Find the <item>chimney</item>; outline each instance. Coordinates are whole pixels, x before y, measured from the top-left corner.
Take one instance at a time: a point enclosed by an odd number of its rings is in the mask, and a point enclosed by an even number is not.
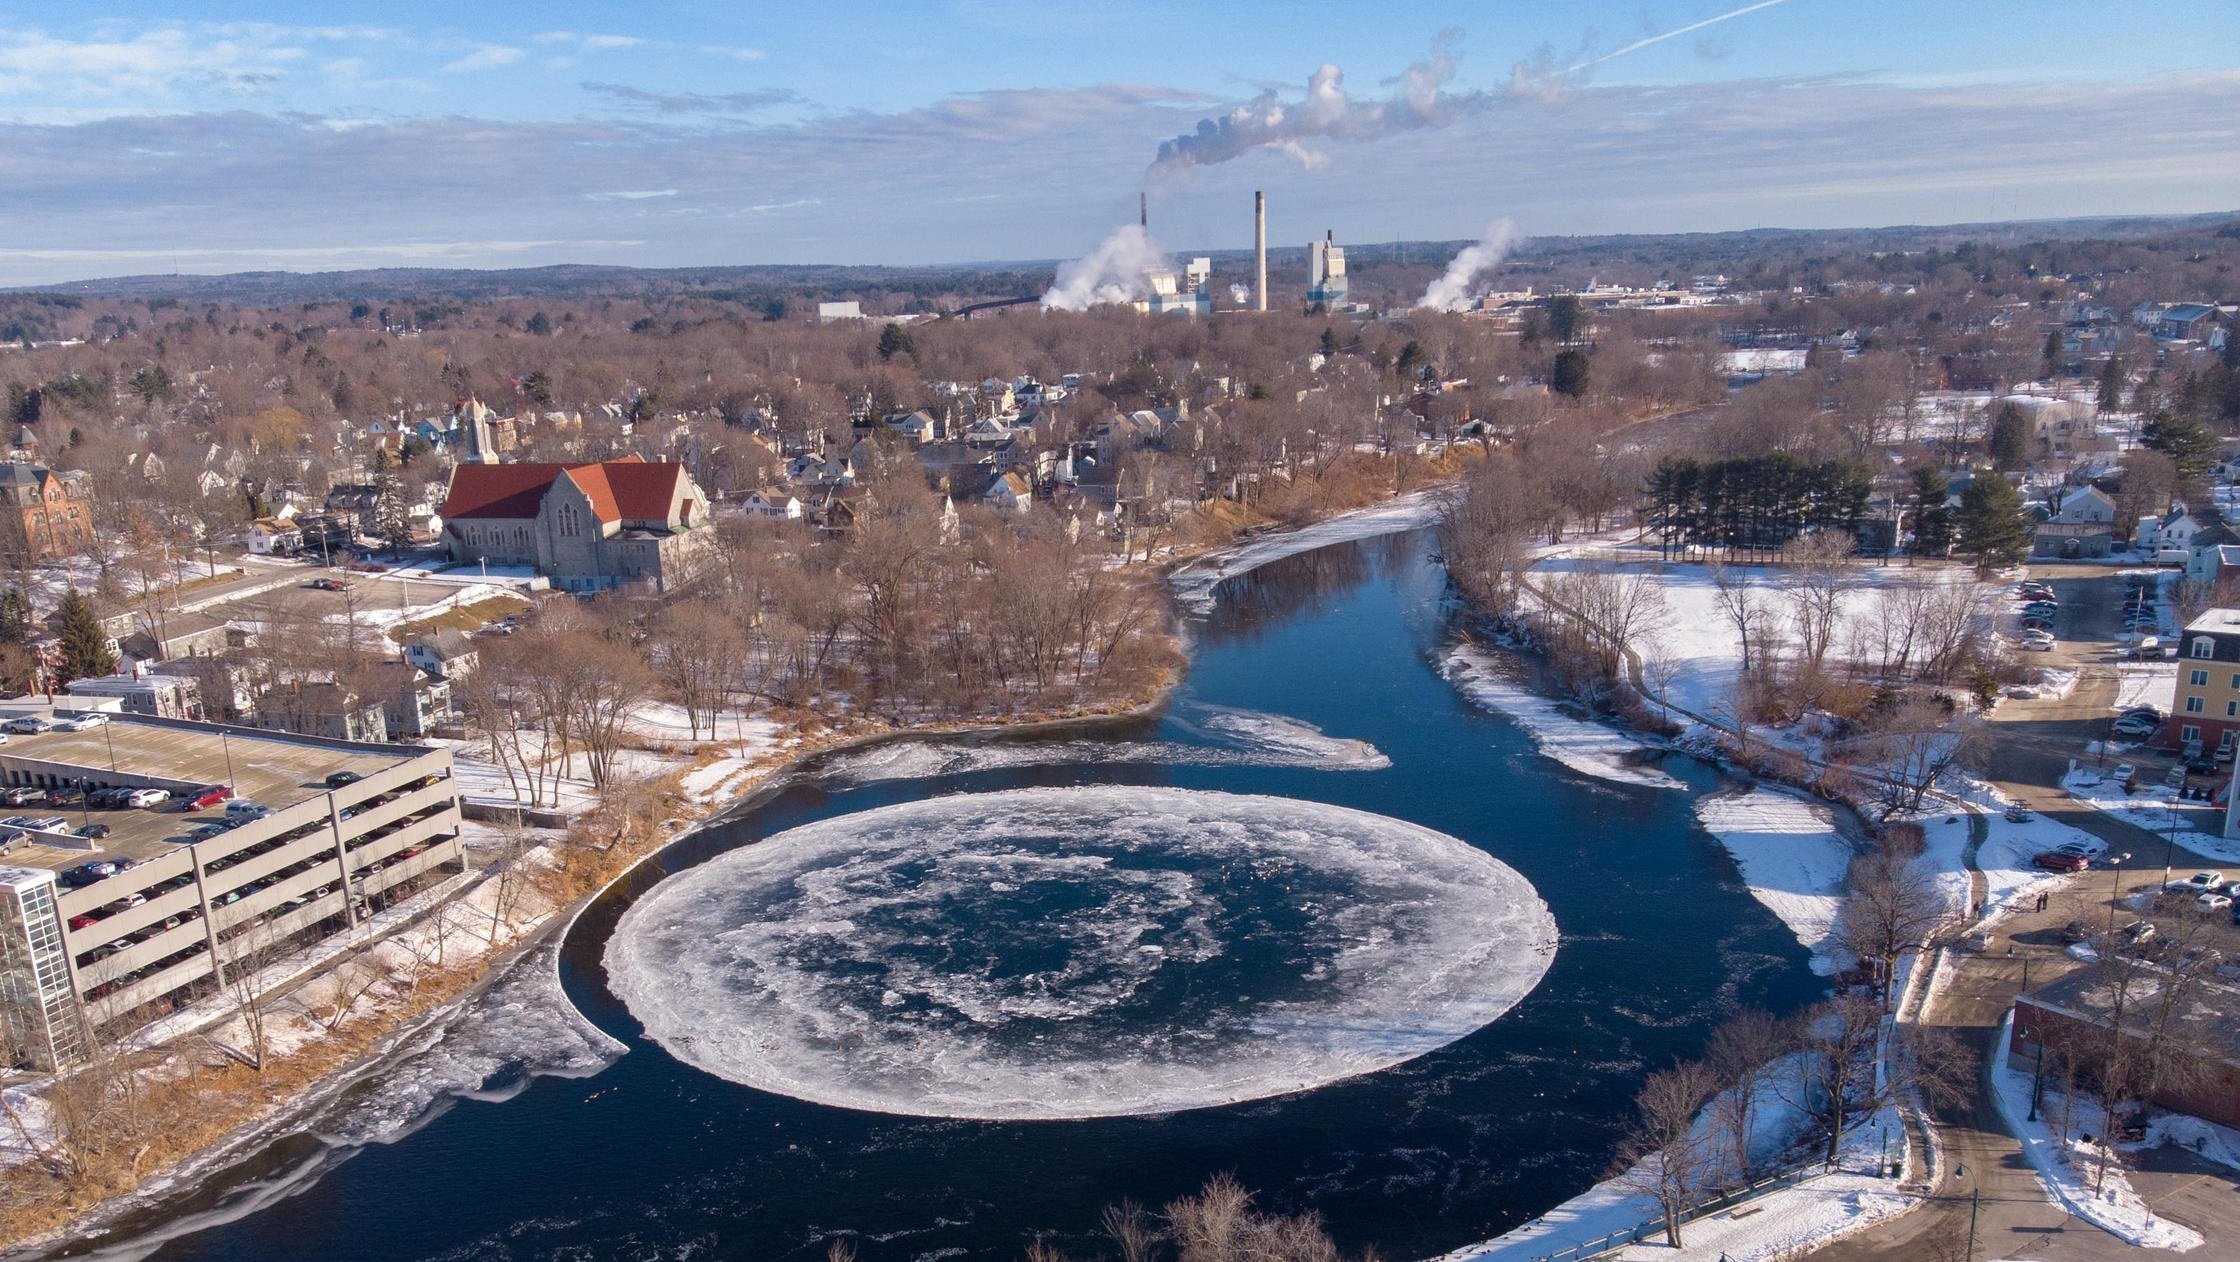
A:
[[[1147,230],[1148,222],[1147,192],[1139,192],[1139,228]]]
[[[1267,310],[1266,202],[1264,191],[1255,191],[1255,243],[1254,247],[1256,272],[1255,297],[1255,310],[1262,312]]]

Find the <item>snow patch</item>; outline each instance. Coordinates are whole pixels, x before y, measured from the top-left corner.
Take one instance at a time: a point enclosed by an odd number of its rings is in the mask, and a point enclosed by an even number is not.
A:
[[[1216,590],[1222,582],[1272,562],[1330,545],[1414,530],[1436,523],[1442,505],[1438,492],[1426,490],[1403,495],[1373,507],[1342,514],[1299,529],[1266,534],[1207,554],[1172,573],[1169,580],[1179,605],[1198,615],[1211,614],[1217,605]]]
[[[1842,903],[1842,888],[1853,854],[1828,808],[1793,793],[1760,786],[1744,793],[1699,798],[1695,807],[1699,821],[1733,856],[1752,895],[1787,925],[1810,953],[1814,972],[1831,976],[1855,962],[1835,940],[1834,924]]]
[[[1553,701],[1509,677],[1499,659],[1469,645],[1451,648],[1443,662],[1443,674],[1472,702],[1512,719],[1530,735],[1542,753],[1575,771],[1601,779],[1664,789],[1683,789],[1684,783],[1640,760],[1649,747],[1644,741],[1601,723],[1575,717]]]

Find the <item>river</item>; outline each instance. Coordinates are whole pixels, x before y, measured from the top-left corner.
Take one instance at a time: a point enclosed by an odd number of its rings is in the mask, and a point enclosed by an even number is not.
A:
[[[1184,686],[1162,719],[845,755],[751,811],[688,839],[588,910],[557,948],[566,995],[624,1052],[616,1056],[528,978],[285,1137],[53,1256],[152,1257],[167,1262],[435,1259],[818,1259],[842,1235],[866,1262],[1015,1257],[1038,1234],[1079,1255],[1094,1255],[1099,1209],[1125,1197],[1153,1206],[1231,1171],[1271,1210],[1319,1212],[1341,1243],[1405,1259],[1493,1236],[1580,1191],[1604,1173],[1643,1073],[1699,1049],[1715,1022],[1739,1003],[1792,1012],[1822,992],[1801,946],[1745,889],[1730,858],[1695,820],[1694,799],[1721,786],[1716,772],[1675,755],[1662,766],[1673,788],[1580,775],[1544,757],[1515,723],[1474,708],[1439,672],[1453,617],[1427,531],[1325,546],[1228,580],[1212,613],[1191,623],[1192,661]],[[1514,1009],[1468,1036],[1395,1067],[1287,1095],[1157,1116],[1014,1122],[896,1116],[818,1105],[729,1083],[681,1063],[651,1041],[606,985],[605,941],[627,904],[662,875],[786,828],[866,809],[956,792],[1072,785],[1149,785],[1302,798],[1409,820],[1479,847],[1528,877],[1554,916],[1561,942],[1544,980]],[[528,1074],[479,1023],[565,1047]],[[432,1093],[395,1092],[395,1081],[445,1081],[423,1061],[469,1079]]]

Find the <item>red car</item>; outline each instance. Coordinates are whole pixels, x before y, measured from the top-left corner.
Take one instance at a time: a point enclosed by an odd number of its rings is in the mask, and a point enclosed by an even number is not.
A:
[[[183,809],[191,811],[218,805],[234,796],[229,786],[211,786],[205,788],[187,800]]]
[[[2057,851],[2047,851],[2035,855],[2032,861],[2036,866],[2051,871],[2069,873],[2085,871],[2090,867],[2088,858],[2080,854]]]

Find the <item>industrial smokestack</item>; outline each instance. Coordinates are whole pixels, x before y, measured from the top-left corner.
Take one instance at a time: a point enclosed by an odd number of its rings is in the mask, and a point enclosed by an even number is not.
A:
[[[1139,226],[1147,230],[1148,226],[1148,214],[1147,191],[1139,191]]]
[[[1256,271],[1255,310],[1265,312],[1268,308],[1266,234],[1266,200],[1264,191],[1255,191],[1255,242],[1254,246]]]

